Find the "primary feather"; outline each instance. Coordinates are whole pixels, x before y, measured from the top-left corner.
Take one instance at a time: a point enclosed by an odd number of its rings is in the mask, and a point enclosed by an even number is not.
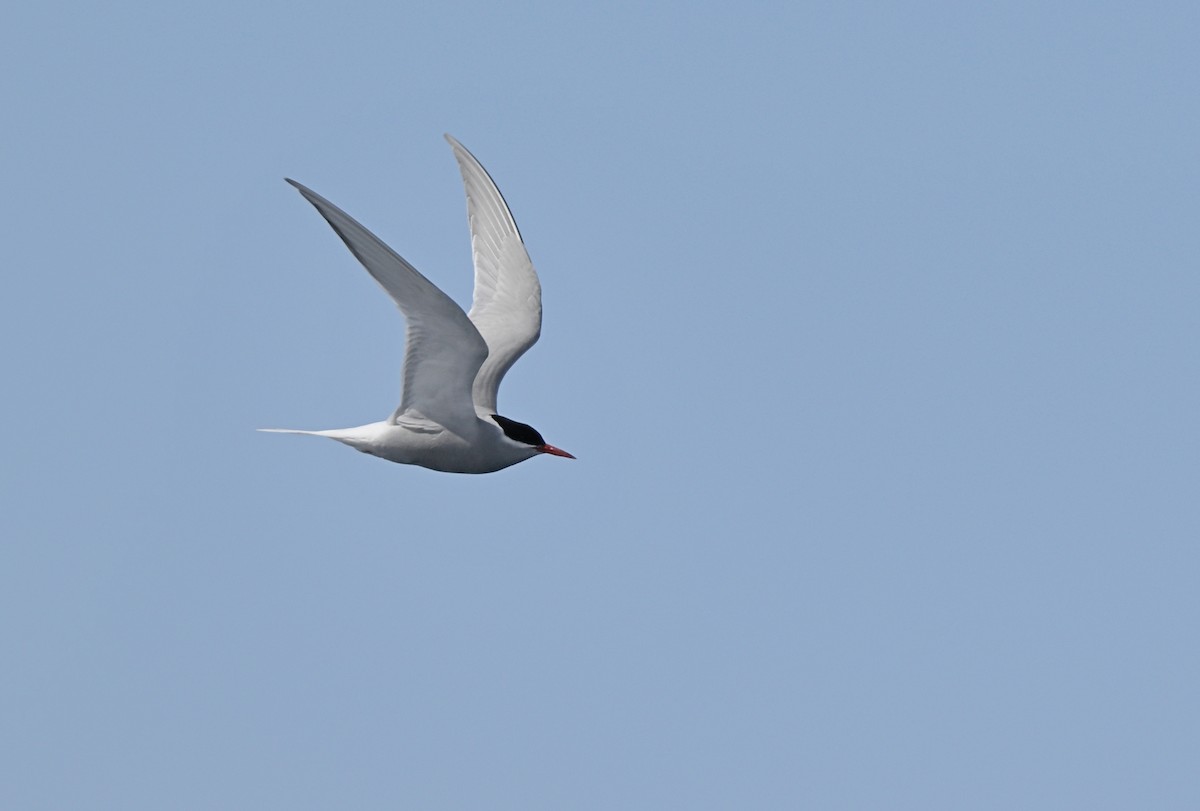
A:
[[[475,275],[474,297],[469,317],[487,344],[488,354],[474,381],[473,396],[476,409],[481,414],[497,413],[497,392],[503,376],[519,357],[535,343],[540,335],[542,315],[540,283],[508,206],[492,179],[470,152],[453,137],[446,135],[460,168],[466,193]]]
[[[368,230],[331,202],[301,184],[288,180],[317,209],[355,256],[398,305],[407,322],[402,401],[392,418],[393,422],[415,411],[421,417],[450,428],[467,425],[476,419],[471,397],[473,382],[488,353],[488,346],[462,308]]]

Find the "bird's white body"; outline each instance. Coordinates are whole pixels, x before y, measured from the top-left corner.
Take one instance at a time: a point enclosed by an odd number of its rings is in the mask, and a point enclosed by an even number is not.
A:
[[[407,321],[402,403],[387,420],[350,428],[319,431],[260,429],[265,431],[323,436],[390,461],[457,473],[491,473],[540,454],[575,457],[545,442],[534,428],[496,415],[497,390],[505,372],[539,338],[541,325],[541,287],[513,218],[493,181],[474,157],[448,134],[466,188],[475,270],[475,298],[469,315],[393,250],[332,203],[303,186],[289,180],[322,215],[356,257],[399,306]]]
[[[331,438],[365,453],[396,463],[416,465],[443,472],[464,473],[488,473],[500,470],[544,452],[534,447],[510,440],[498,426],[477,418],[466,435],[456,434],[431,422],[398,424],[382,421],[351,428],[316,431],[306,431],[290,429],[259,429],[267,432],[304,434]]]

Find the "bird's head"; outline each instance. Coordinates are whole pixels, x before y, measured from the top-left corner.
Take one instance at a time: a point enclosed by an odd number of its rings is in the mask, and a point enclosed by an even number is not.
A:
[[[493,414],[492,419],[499,425],[506,437],[513,441],[533,448],[538,452],[573,459],[577,458],[571,454],[547,443],[536,429],[526,424]]]

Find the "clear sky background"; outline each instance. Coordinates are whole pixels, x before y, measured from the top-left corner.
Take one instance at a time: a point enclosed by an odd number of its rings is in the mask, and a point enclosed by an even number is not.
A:
[[[1194,3],[234,3],[17,4],[0,30],[4,426],[0,561],[0,807],[12,809],[1194,809],[1200,806],[1200,428],[1200,196],[1200,8]],[[385,418],[398,402],[403,323],[393,306],[284,176],[309,184],[365,223],[461,303],[473,282],[461,182],[443,131],[459,137],[492,173],[512,207],[544,284],[544,336],[505,379],[499,406],[579,459],[538,458],[488,477],[454,476],[385,463],[324,440],[254,433],[256,427],[336,428]]]

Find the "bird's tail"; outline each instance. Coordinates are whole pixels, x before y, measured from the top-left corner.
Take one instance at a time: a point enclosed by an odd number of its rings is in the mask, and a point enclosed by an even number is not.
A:
[[[370,446],[372,442],[372,434],[364,433],[362,428],[354,429],[335,429],[314,431],[293,429],[261,428],[257,431],[275,433],[307,435],[330,438],[364,452],[370,452]]]
[[[327,436],[329,432],[321,431],[313,431],[294,429],[264,428],[259,428],[258,431],[263,432],[290,434],[312,435],[319,436]]]

